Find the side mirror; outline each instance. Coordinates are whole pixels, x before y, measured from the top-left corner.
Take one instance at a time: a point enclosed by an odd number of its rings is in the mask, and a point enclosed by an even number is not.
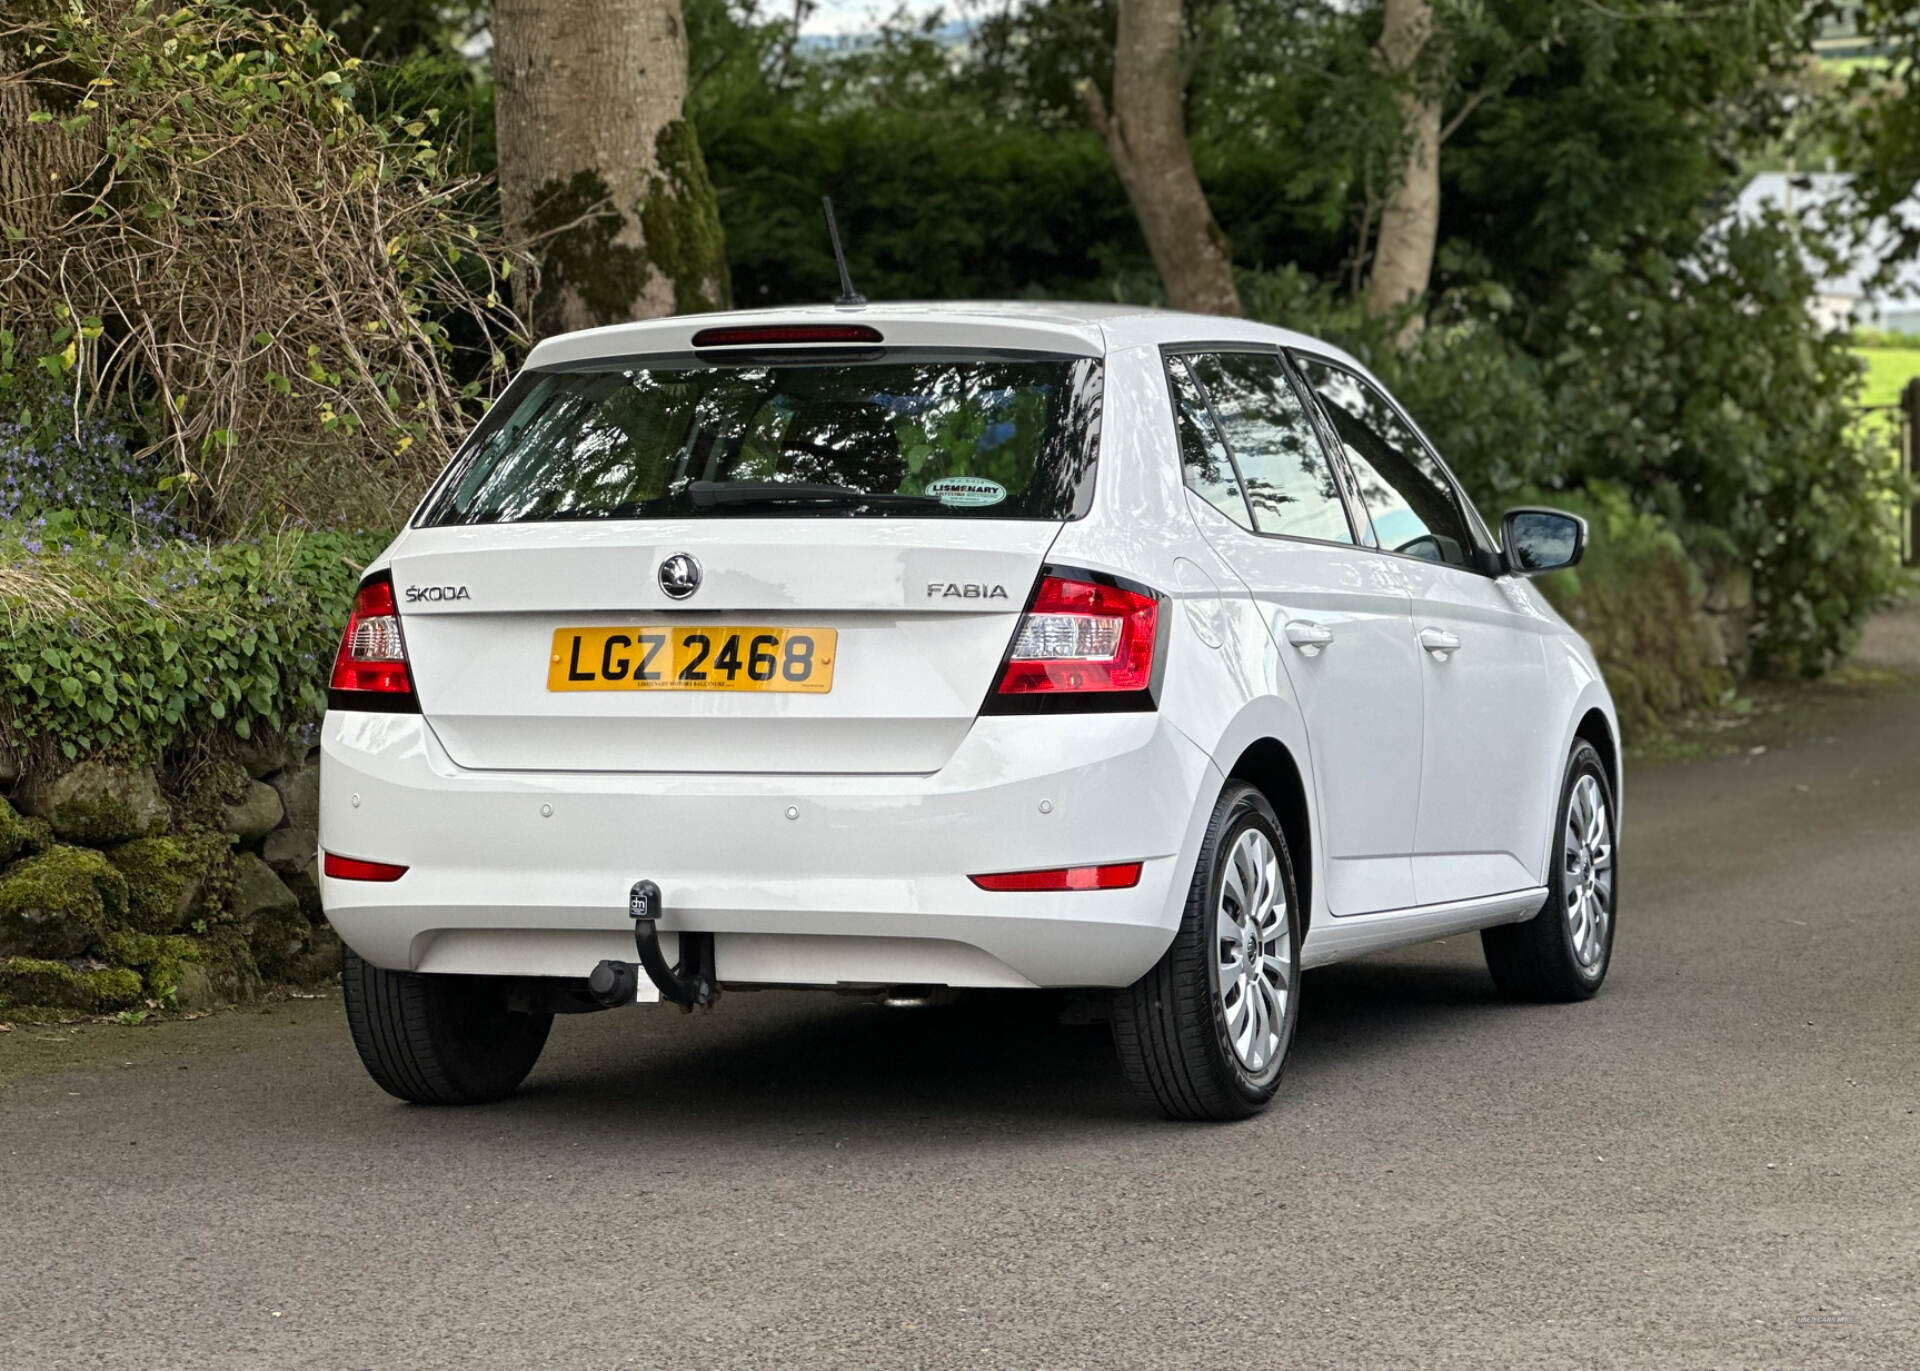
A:
[[[1563,512],[1541,508],[1519,508],[1507,512],[1502,519],[1503,568],[1510,574],[1530,576],[1572,567],[1580,561],[1586,548],[1588,526],[1584,519]]]

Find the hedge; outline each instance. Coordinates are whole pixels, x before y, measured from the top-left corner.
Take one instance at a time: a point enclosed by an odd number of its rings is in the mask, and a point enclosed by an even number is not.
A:
[[[360,572],[385,543],[382,535],[336,532],[286,532],[270,538],[220,544],[185,542],[131,545],[75,528],[59,542],[15,533],[0,539],[0,610],[8,621],[0,642],[0,740],[28,770],[109,750],[146,759],[225,731],[244,740],[260,732],[288,733],[313,724],[324,709],[326,678]]]

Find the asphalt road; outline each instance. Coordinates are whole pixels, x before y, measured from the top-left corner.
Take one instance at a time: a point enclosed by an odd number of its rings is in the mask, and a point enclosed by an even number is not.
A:
[[[1123,1090],[1102,1027],[1061,1027],[1035,998],[999,997],[926,1011],[889,1011],[816,995],[734,995],[703,1020],[662,1008],[564,1020],[522,1097],[488,1110],[428,1111],[391,1102],[362,1077],[332,998],[142,1030],[88,1029],[67,1068],[33,1067],[50,1042],[20,1031],[0,1041],[0,1230],[0,1364],[12,1368],[809,1367],[1916,1367],[1920,1343],[1920,696],[1906,693],[1799,746],[1638,774],[1629,782],[1620,937],[1608,987],[1583,1007],[1516,1007],[1496,999],[1472,937],[1309,973],[1296,1052],[1276,1108],[1240,1126],[1175,1126],[1145,1115]]]

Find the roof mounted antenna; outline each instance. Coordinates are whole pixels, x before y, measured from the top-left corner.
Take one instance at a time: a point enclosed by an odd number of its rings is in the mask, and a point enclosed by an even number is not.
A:
[[[866,298],[854,289],[843,250],[831,196],[822,196],[822,203],[833,252],[841,283],[841,294],[836,304],[840,306],[860,306],[867,303]]]

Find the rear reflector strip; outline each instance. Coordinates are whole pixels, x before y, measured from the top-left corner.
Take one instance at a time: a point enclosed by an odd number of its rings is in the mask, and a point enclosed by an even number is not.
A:
[[[1037,870],[970,876],[970,880],[979,888],[992,891],[1043,891],[1121,889],[1136,886],[1143,866],[1139,861],[1104,865]]]
[[[882,334],[870,325],[801,325],[725,327],[703,329],[694,334],[692,342],[695,347],[728,347],[803,344],[878,344],[884,341]]]
[[[332,878],[376,882],[391,882],[399,879],[409,869],[405,866],[346,857],[329,852],[324,854],[323,869],[325,875]]]

